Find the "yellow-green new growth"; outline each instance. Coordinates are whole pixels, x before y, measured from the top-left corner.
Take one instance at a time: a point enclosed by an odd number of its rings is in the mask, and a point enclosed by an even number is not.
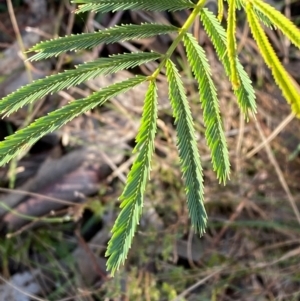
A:
[[[291,105],[293,112],[300,118],[300,95],[299,91],[294,84],[290,76],[285,69],[279,60],[266,35],[259,23],[258,19],[254,12],[252,3],[248,2],[246,6],[246,10],[247,16],[251,30],[253,36],[256,41],[264,60],[271,70],[274,78],[277,84],[281,89],[283,94],[286,99]]]
[[[217,17],[219,22],[222,22],[224,11],[224,5],[223,0],[218,0],[218,15]]]
[[[276,27],[281,30],[284,35],[297,47],[300,49],[300,29],[298,28],[286,17],[269,4],[264,1],[260,0],[244,0],[244,2],[248,3],[248,2],[252,3],[253,7],[251,9],[253,10],[254,6],[257,9],[271,21],[275,26]]]
[[[230,65],[230,79],[234,90],[237,90],[239,88],[240,84],[238,76],[237,68],[236,55],[236,41],[235,37],[236,29],[236,0],[229,0],[228,3],[228,7],[227,28],[227,48]]]

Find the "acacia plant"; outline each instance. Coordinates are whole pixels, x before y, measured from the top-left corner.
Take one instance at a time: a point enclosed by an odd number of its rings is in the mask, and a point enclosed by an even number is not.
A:
[[[90,49],[102,43],[113,43],[153,37],[158,35],[177,34],[166,53],[148,52],[122,53],[79,65],[76,69],[67,71],[34,81],[2,99],[0,103],[0,111],[5,117],[26,105],[31,104],[50,93],[55,93],[101,75],[105,75],[136,67],[151,61],[159,61],[158,67],[151,76],[138,75],[103,88],[87,97],[72,102],[40,118],[0,142],[0,164],[3,165],[31,146],[44,135],[57,129],[77,116],[103,104],[114,96],[127,91],[144,82],[148,82],[148,89],[145,96],[142,116],[134,150],[138,154],[130,170],[124,190],[120,197],[121,211],[114,225],[106,253],[108,257],[107,267],[113,275],[124,262],[127,256],[143,208],[143,196],[150,170],[156,132],[157,110],[157,91],[156,80],[161,71],[165,71],[168,84],[169,98],[176,126],[177,136],[177,144],[181,168],[185,184],[189,216],[195,231],[202,235],[206,229],[207,217],[204,206],[202,167],[195,137],[192,115],[181,78],[171,56],[179,43],[183,43],[186,53],[187,59],[199,88],[199,96],[206,128],[205,137],[211,152],[212,166],[220,182],[225,183],[230,174],[230,166],[227,146],[222,125],[216,88],[212,79],[210,67],[205,52],[196,39],[189,31],[198,17],[204,29],[210,39],[230,81],[239,106],[245,117],[256,112],[255,93],[250,79],[239,61],[236,51],[236,13],[242,9],[245,11],[251,31],[265,62],[271,70],[277,84],[296,115],[300,116],[300,100],[299,89],[284,68],[272,47],[264,30],[263,25],[280,30],[296,47],[300,48],[300,31],[293,23],[278,11],[262,0],[227,0],[227,22],[221,23],[223,16],[223,0],[218,0],[218,17],[205,7],[206,0],[73,0],[78,6],[76,13],[91,11],[103,13],[127,10],[168,11],[188,10],[190,13],[182,27],[154,23],[130,24],[115,26],[92,33],[77,34],[39,43],[28,51],[36,53],[30,57],[31,62],[57,56],[64,52]]]

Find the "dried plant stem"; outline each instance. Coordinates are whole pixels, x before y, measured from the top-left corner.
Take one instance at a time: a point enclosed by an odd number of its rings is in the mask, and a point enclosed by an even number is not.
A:
[[[255,124],[260,136],[262,140],[267,154],[269,159],[275,170],[278,177],[280,183],[285,192],[296,217],[299,224],[300,224],[300,214],[295,201],[294,197],[293,197],[284,177],[279,165],[275,157],[272,152],[271,148],[268,142],[266,142],[266,138],[257,119],[254,119]]]
[[[23,41],[15,15],[13,6],[11,0],[7,0],[7,5],[10,18],[16,37],[22,56],[23,61],[27,74],[29,83],[33,81],[31,70],[30,63],[26,60],[27,58]],[[16,175],[16,171],[18,158],[11,160],[11,162],[9,168],[9,172],[10,176],[9,185],[10,188],[13,188],[15,184]],[[32,120],[32,114],[33,106],[31,103],[28,107],[28,113],[22,127],[26,127]]]

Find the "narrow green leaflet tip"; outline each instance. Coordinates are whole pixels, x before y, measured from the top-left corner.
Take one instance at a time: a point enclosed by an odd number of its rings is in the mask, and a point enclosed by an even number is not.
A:
[[[185,182],[188,209],[192,224],[196,232],[198,232],[202,236],[205,231],[207,220],[207,216],[204,205],[204,191],[202,169],[197,144],[191,111],[187,100],[183,84],[181,80],[178,72],[174,64],[171,60],[167,60],[166,64],[167,72],[166,74],[169,85],[169,95],[173,112],[175,119],[177,134],[177,145],[179,153],[181,169]]]
[[[143,196],[150,171],[150,164],[152,155],[154,151],[154,142],[157,124],[157,88],[155,82],[151,81],[145,97],[142,120],[136,140],[137,143],[135,149],[138,153],[138,155],[134,162],[128,175],[126,185],[120,199],[122,202],[120,206],[122,209],[112,229],[112,236],[109,242],[105,256],[108,256],[107,267],[113,276],[115,271],[119,269],[120,265],[124,263],[131,245],[134,234],[142,212],[143,202]]]
[[[211,72],[209,64],[203,49],[191,34],[186,34],[184,37],[184,43],[187,54],[188,61],[191,66],[196,79],[198,80],[200,99],[202,105],[204,122],[206,127],[206,131],[205,134],[208,145],[211,151],[213,167],[217,174],[217,178],[224,184],[229,176],[230,170],[229,155],[219,110],[219,105],[215,86],[211,77]]]

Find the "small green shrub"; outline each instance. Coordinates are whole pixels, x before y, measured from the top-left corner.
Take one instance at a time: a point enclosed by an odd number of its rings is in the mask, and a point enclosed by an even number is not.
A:
[[[203,116],[206,128],[205,136],[211,153],[213,167],[220,182],[225,183],[230,173],[229,157],[220,114],[217,93],[211,75],[211,71],[205,52],[189,31],[195,20],[199,18],[212,43],[230,81],[239,106],[245,117],[256,111],[255,94],[250,80],[238,59],[236,52],[236,14],[238,10],[244,9],[253,36],[267,65],[271,69],[274,79],[296,115],[300,116],[300,97],[298,88],[279,61],[260,23],[279,29],[296,47],[300,48],[300,32],[294,24],[270,5],[261,0],[228,0],[227,30],[221,24],[223,13],[223,0],[218,1],[219,12],[217,17],[205,7],[206,1],[171,0],[73,0],[78,6],[77,13],[91,11],[103,13],[124,10],[173,11],[189,9],[190,14],[182,27],[148,23],[137,25],[130,24],[112,27],[98,32],[73,35],[39,43],[29,50],[36,53],[29,60],[34,61],[57,56],[64,52],[90,49],[102,43],[113,43],[146,38],[173,33],[177,35],[166,53],[146,52],[119,54],[77,66],[76,70],[69,70],[34,82],[3,98],[0,104],[0,111],[5,117],[26,105],[30,104],[47,95],[79,84],[100,75],[105,75],[132,68],[157,59],[160,63],[152,76],[136,76],[101,89],[86,98],[77,100],[40,118],[25,128],[18,131],[0,143],[0,164],[4,164],[32,145],[44,135],[57,129],[77,116],[103,104],[111,98],[127,91],[144,82],[150,83],[144,101],[143,113],[134,151],[138,153],[127,179],[127,183],[121,196],[121,211],[112,230],[112,235],[106,254],[109,258],[106,265],[113,275],[126,258],[143,208],[143,195],[149,175],[156,131],[157,105],[156,80],[161,70],[165,67],[169,90],[169,97],[177,129],[177,144],[186,191],[188,209],[192,225],[201,236],[205,232],[207,217],[203,202],[203,179],[200,158],[195,137],[192,115],[181,78],[171,56],[179,43],[183,42],[187,58],[199,87],[200,102],[203,110]]]

